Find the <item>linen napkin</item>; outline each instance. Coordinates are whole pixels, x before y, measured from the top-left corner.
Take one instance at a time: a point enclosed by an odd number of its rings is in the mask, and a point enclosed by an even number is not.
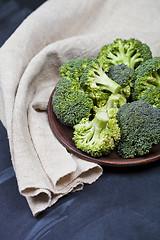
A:
[[[153,55],[159,56],[160,52],[160,43],[159,39],[160,35],[159,25],[160,19],[159,11],[160,7],[160,2],[156,0],[141,1],[121,0],[123,1],[111,0],[106,1],[104,0],[50,0],[45,3],[28,17],[5,43],[0,50],[0,118],[7,130],[8,135],[13,166],[15,171],[18,185],[20,193],[25,196],[32,212],[34,216],[51,206],[61,197],[73,191],[81,190],[85,184],[90,184],[97,180],[102,174],[102,168],[97,164],[85,161],[70,153],[61,145],[52,132],[49,125],[47,113],[47,107],[50,95],[58,80],[59,80],[58,69],[60,65],[73,58],[84,57],[96,57],[102,45],[112,42],[116,38],[127,38],[134,37],[150,45]]]

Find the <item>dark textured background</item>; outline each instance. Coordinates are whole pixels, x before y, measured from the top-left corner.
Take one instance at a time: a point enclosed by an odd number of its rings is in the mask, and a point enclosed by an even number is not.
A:
[[[140,240],[160,240],[160,163],[158,162],[151,165],[130,169],[126,169],[104,168],[104,173],[102,177],[92,185],[86,185],[83,191],[72,193],[62,198],[53,206],[35,218],[32,215],[24,197],[19,194],[16,180],[10,157],[7,134],[5,129],[0,122],[0,239],[7,240],[37,240],[41,239],[50,240]],[[7,0],[0,0],[0,45],[1,47],[14,31],[29,14],[45,1],[41,0]]]

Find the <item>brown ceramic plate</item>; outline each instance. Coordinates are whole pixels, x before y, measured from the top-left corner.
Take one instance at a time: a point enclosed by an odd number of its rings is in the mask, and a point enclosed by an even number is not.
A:
[[[98,158],[94,158],[78,149],[76,147],[73,141],[72,142],[73,133],[73,129],[69,127],[63,125],[56,117],[53,111],[52,106],[52,98],[54,91],[54,89],[50,97],[48,105],[48,113],[49,123],[52,130],[55,135],[61,144],[65,146],[68,151],[77,155],[82,159],[88,161],[97,163],[101,165],[104,165],[116,167],[123,167],[140,165],[153,162],[158,160],[159,158],[160,160],[160,144],[153,146],[149,154],[145,155],[145,156],[132,159],[125,159],[119,156],[116,151],[112,151],[109,155]]]

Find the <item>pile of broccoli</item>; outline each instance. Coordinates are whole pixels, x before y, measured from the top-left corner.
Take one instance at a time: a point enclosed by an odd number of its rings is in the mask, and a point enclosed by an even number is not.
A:
[[[53,110],[58,120],[67,126],[73,128],[73,140],[77,148],[96,158],[109,154],[112,150],[116,150],[119,155],[124,158],[134,158],[149,153],[153,145],[160,143],[160,57],[153,57],[149,46],[139,40],[132,38],[127,40],[118,38],[113,42],[102,47],[96,58],[82,58],[72,59],[60,66],[59,71],[60,79],[57,84],[52,99]]]

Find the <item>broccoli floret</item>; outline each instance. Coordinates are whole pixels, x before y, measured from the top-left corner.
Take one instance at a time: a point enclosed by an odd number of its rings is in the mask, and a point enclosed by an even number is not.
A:
[[[121,138],[117,148],[118,148],[118,154],[124,158],[133,158],[137,156],[141,156],[146,154],[150,152],[150,150],[154,144],[158,144],[160,141],[160,111],[159,109],[154,107],[148,103],[141,100],[140,100],[124,104],[123,106],[118,109],[117,116],[118,124],[120,128]]]
[[[52,98],[52,102],[53,110],[58,119],[64,124],[64,125],[73,127],[73,126],[79,122],[82,118],[91,116],[90,115],[91,110],[93,107],[93,102],[91,98],[79,87],[78,83],[73,81],[70,78],[64,77],[57,82],[56,88]]]
[[[149,89],[148,89],[145,91],[140,95],[140,99],[149,103],[154,107],[160,108],[160,86],[158,87],[153,87]]]
[[[134,80],[134,70],[126,65],[122,63],[123,64],[114,65],[110,67],[108,72],[107,73],[108,76],[117,83],[121,86],[121,90],[120,92],[125,94],[126,98],[129,98],[131,93],[131,90],[133,86]]]
[[[150,59],[140,65],[135,71],[135,81],[133,91],[133,97],[132,95],[133,100],[137,100],[141,98],[141,95],[145,94],[143,92],[154,87],[156,87],[160,86],[160,57],[156,57],[151,59]]]
[[[117,123],[116,114],[118,110],[119,107],[126,103],[126,98],[122,95],[124,94],[111,94],[107,102],[103,107],[99,108],[95,106],[94,105],[94,109],[95,115],[91,121],[90,118],[83,118],[78,124],[74,126],[74,135],[73,139],[75,143],[77,148],[89,154],[94,157],[100,157],[100,156],[109,154],[116,146],[118,143],[120,139],[120,129]]]
[[[127,40],[118,38],[120,39],[116,39],[113,43],[109,44],[103,46],[97,58],[100,59],[105,62],[103,66],[104,70],[108,72],[108,64],[109,66],[113,65],[117,65],[123,63],[129,67],[136,69],[140,63],[147,60],[148,59],[152,58],[152,54],[149,47],[146,43],[143,43],[137,39],[131,38]]]
[[[59,71],[60,78],[61,77],[67,76],[71,77],[70,76],[74,78],[79,79],[81,76],[84,70],[87,66],[93,59],[89,58],[79,58],[75,59],[72,59],[60,66]]]
[[[113,109],[109,109],[111,110],[107,112],[105,111],[98,111],[95,115],[95,117],[91,120],[88,118],[83,118],[80,122],[80,123],[74,126],[74,135],[73,140],[75,143],[77,148],[80,149],[93,157],[99,157],[103,155],[107,155],[110,151],[114,149],[120,138],[120,130],[117,123],[116,116],[116,111]]]
[[[103,68],[103,63],[100,61],[96,60],[93,60],[85,69],[80,80],[82,88],[88,93],[91,98],[95,100],[95,103],[97,100],[97,103],[103,101],[105,105],[106,101],[107,103],[108,97],[112,94],[110,93],[115,93],[119,91],[120,87],[121,86],[107,76],[107,74],[103,71],[102,66]]]

